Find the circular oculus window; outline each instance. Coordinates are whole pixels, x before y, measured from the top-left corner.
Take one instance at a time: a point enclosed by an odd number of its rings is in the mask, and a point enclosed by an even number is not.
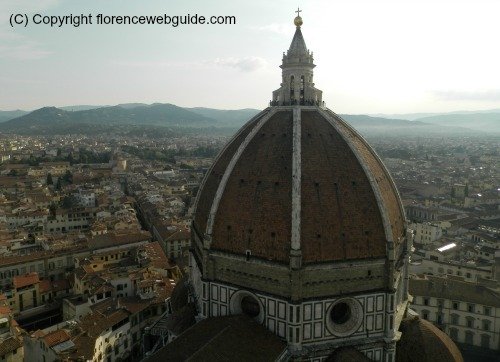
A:
[[[264,319],[264,309],[259,299],[254,294],[247,291],[239,291],[234,293],[230,301],[230,313],[234,315],[237,314],[242,314],[246,315],[260,323],[263,323]]]
[[[326,316],[326,324],[331,333],[336,336],[341,337],[349,336],[358,330],[363,320],[363,310],[361,304],[356,299],[350,298],[343,298],[335,302],[328,308]]]

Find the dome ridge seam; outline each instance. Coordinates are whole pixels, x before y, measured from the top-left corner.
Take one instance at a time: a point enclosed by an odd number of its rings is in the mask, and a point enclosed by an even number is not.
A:
[[[218,186],[208,217],[206,228],[206,234],[210,239],[212,232],[213,227],[215,220],[215,216],[218,210],[219,204],[230,176],[235,166],[241,155],[251,141],[267,121],[275,114],[279,111],[277,108],[271,108],[269,112],[260,120],[258,122],[246,137],[244,141],[240,144],[237,150],[231,159],[226,169]]]

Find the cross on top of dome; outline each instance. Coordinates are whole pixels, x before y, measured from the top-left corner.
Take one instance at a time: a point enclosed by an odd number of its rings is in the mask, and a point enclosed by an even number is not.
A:
[[[300,11],[301,12],[303,11],[299,9],[301,8],[298,8],[297,11],[294,11],[298,14],[297,15],[294,20],[294,24],[298,27],[300,27],[303,23],[302,19],[300,15]]]

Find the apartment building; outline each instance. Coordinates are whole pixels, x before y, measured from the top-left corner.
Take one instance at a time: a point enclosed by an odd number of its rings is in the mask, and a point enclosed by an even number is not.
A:
[[[432,322],[451,337],[455,341],[461,343],[493,350],[500,350],[500,294],[492,289],[482,285],[452,278],[429,276],[411,278],[409,285],[410,293],[413,297],[412,308],[423,318]]]

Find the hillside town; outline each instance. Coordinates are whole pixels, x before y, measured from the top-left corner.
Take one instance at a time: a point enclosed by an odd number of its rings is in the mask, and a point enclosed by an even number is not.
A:
[[[166,321],[176,310],[172,292],[187,271],[191,219],[197,191],[215,156],[229,138],[224,135],[194,135],[154,139],[144,136],[91,137],[87,136],[9,136],[0,139],[0,359],[11,361],[140,361],[156,348],[145,335],[160,333],[159,322]],[[488,357],[496,355],[500,347],[500,153],[495,138],[414,139],[372,138],[367,137],[389,169],[398,187],[413,236],[410,272],[411,308],[450,336],[467,356],[468,351]],[[195,322],[186,321],[178,334]]]

